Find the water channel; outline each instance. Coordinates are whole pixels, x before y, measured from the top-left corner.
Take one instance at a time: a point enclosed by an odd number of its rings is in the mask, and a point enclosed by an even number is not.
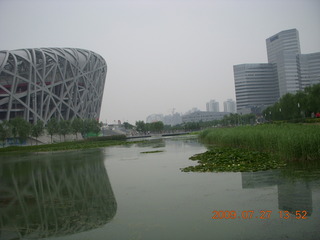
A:
[[[189,173],[181,172],[180,168],[196,164],[188,158],[192,155],[206,151],[206,147],[194,137],[176,137],[172,138],[152,139],[147,141],[129,145],[77,151],[15,155],[0,155],[0,240],[29,239],[53,239],[82,240],[93,239],[97,240],[108,239],[185,239],[319,239],[320,233],[320,167],[291,166],[285,169],[259,172],[227,173]],[[142,153],[156,150],[160,152],[150,153]]]

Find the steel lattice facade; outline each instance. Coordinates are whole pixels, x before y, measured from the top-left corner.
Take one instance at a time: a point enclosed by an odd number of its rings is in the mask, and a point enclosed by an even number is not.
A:
[[[49,119],[54,117],[60,120],[70,120],[77,117],[83,119],[97,119],[99,118],[107,70],[107,66],[105,60],[99,55],[91,51],[82,49],[64,48],[37,48],[35,49],[26,49],[7,51],[0,51],[0,120],[9,120],[16,117],[21,117],[32,123],[41,120],[46,124]]]

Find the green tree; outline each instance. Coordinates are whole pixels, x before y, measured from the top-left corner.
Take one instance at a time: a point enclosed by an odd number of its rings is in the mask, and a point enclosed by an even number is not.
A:
[[[264,110],[263,110],[262,114],[267,121],[271,121],[272,120],[271,116],[272,112],[272,107],[270,106],[268,107]]]
[[[20,120],[16,120],[19,118],[14,118],[16,119],[12,119],[9,121],[9,125],[10,124],[12,128],[12,132],[13,138],[17,138],[18,137],[18,133],[19,123]]]
[[[31,136],[35,137],[36,139],[36,144],[38,144],[37,139],[37,138],[43,134],[44,130],[44,123],[41,120],[37,121],[33,126],[32,124],[31,131]]]
[[[91,119],[90,122],[90,132],[92,132],[96,134],[97,136],[101,130],[102,124],[103,123],[98,123],[100,122],[95,119]]]
[[[61,135],[63,135],[64,137],[64,142],[65,140],[65,136],[70,133],[71,131],[71,126],[70,121],[66,120],[61,120],[58,125],[59,127],[59,128],[58,132],[60,136],[60,141],[61,139]]]
[[[81,133],[83,137],[86,137],[90,131],[90,120],[88,119],[84,119],[82,124]]]
[[[101,131],[102,123],[100,123],[95,119],[84,119],[83,122],[81,132],[84,137],[87,137],[89,133],[95,133],[97,136],[100,131]]]
[[[288,93],[287,93],[280,99],[280,103],[282,111],[282,115],[283,114],[285,119],[288,120],[294,119],[300,116],[298,103],[295,98],[294,94]],[[274,107],[277,105],[273,105],[273,110],[276,111],[276,110]],[[275,121],[275,118],[274,119]]]
[[[156,121],[158,122],[154,122],[150,123],[149,128],[150,126],[150,131],[152,132],[156,132],[159,133],[164,129],[164,125],[162,121]]]
[[[246,114],[241,116],[241,120],[244,124],[248,124],[253,125],[255,123],[256,119],[256,115],[254,114]]]
[[[12,128],[9,122],[5,120],[6,121],[3,121],[0,125],[0,139],[1,139],[3,143],[3,148],[6,144],[6,140],[11,136],[11,132]]]
[[[315,113],[320,112],[320,84],[317,84],[310,87],[305,88],[306,98],[306,105],[307,103],[306,111],[308,112],[309,116],[313,113]]]
[[[185,131],[189,131],[200,130],[200,123],[198,122],[187,122],[184,127],[185,129]]]
[[[58,122],[56,118],[52,118],[47,122],[46,129],[48,133],[51,137],[51,142],[52,144],[52,139],[53,135],[58,133],[59,126]]]
[[[288,93],[281,97],[280,100],[273,105],[264,110],[263,113],[264,117],[268,120],[293,120],[295,121],[305,117],[310,117],[313,113],[320,112],[320,83],[306,88],[305,87],[304,91],[299,91],[294,94]]]
[[[144,126],[145,129],[144,131],[146,135],[147,132],[151,132],[152,130],[152,128],[151,123],[145,123],[145,128]]]
[[[127,122],[124,122],[123,124],[125,129],[133,129],[134,126]]]
[[[228,117],[228,119],[229,123],[233,126],[237,125],[239,121],[239,115],[237,114],[230,113]]]
[[[78,138],[77,133],[81,133],[83,126],[83,120],[79,118],[75,118],[75,120],[74,118],[71,124],[71,131],[74,135],[75,134],[77,140]]]
[[[145,125],[144,121],[136,121],[135,126],[136,124],[136,129],[138,132],[142,132],[145,133],[146,131],[146,123]]]
[[[18,136],[20,143],[21,143],[26,140],[29,136],[31,132],[31,124],[24,119],[19,117],[10,120],[10,124],[12,125],[12,131],[14,138],[17,138]]]

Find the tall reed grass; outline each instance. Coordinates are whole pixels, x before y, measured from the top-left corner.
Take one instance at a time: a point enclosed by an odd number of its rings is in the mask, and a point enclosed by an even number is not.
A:
[[[248,126],[243,126],[231,128],[213,128],[202,131],[199,136],[201,140],[205,143],[244,148],[259,151],[276,153],[282,159],[291,161],[294,160],[316,160],[320,161],[320,125],[302,124],[264,124],[266,125]]]

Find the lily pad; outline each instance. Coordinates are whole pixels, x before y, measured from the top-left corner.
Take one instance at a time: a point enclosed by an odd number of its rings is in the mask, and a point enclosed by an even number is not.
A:
[[[143,154],[155,153],[164,152],[163,150],[157,150],[155,151],[150,151],[140,152]]]
[[[273,169],[281,168],[286,166],[286,162],[283,161],[276,157],[275,155],[268,153],[237,148],[216,147],[206,152],[194,155],[189,159],[198,161],[198,165],[186,167],[181,169],[181,171],[186,172],[246,172],[263,171]]]

